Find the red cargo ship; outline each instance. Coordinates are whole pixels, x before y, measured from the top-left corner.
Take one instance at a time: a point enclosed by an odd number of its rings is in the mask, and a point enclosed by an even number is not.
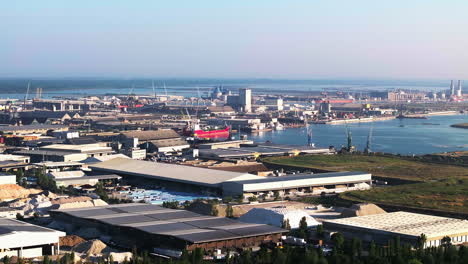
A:
[[[196,139],[205,140],[224,138],[228,138],[230,133],[230,127],[228,126],[208,126],[200,127],[200,125],[196,124],[195,124],[191,126],[189,125],[185,128],[184,129],[183,134],[186,136],[192,137]]]

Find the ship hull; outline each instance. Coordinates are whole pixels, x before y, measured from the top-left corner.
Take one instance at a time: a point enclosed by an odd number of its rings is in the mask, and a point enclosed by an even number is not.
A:
[[[205,130],[199,129],[192,131],[194,130],[188,130],[184,131],[184,135],[192,137],[196,139],[207,140],[213,139],[228,138],[230,134],[230,127],[227,127],[223,129],[211,130]]]

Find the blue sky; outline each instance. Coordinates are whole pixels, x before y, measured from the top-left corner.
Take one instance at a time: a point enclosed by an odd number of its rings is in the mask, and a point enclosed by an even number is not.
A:
[[[217,0],[157,1],[153,0],[125,1],[116,0],[88,1],[41,0],[17,1],[0,0],[0,77],[181,77],[318,79],[324,78],[423,79],[468,79],[468,1],[404,0],[381,1],[369,0],[306,0],[302,1],[250,0],[225,1]]]

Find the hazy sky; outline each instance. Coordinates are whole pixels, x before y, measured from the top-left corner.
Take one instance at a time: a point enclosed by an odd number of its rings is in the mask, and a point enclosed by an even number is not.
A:
[[[367,0],[306,0],[302,1],[248,0],[209,0],[166,1],[150,0],[126,1],[112,0],[81,0],[77,1],[49,0],[12,1],[0,0],[0,77],[73,77],[78,76],[111,77],[196,77],[241,78],[293,78],[312,79],[321,78],[452,79],[468,79],[468,0],[393,0],[389,1]]]

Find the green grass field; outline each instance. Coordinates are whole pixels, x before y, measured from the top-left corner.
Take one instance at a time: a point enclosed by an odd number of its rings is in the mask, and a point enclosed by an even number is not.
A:
[[[409,180],[421,181],[421,183],[376,188],[366,191],[357,191],[347,192],[340,195],[341,198],[357,202],[368,202],[447,211],[468,213],[468,168],[459,166],[445,165],[408,160],[397,157],[363,156],[361,155],[345,155],[317,156],[278,157],[265,159],[265,161],[273,164],[295,166],[320,169],[334,171],[348,171],[357,170],[371,173],[375,176],[379,176]]]
[[[397,157],[366,156],[364,155],[312,155],[308,156],[284,157],[265,158],[264,161],[272,164],[294,166],[334,171],[363,171],[371,173],[375,176],[394,178],[418,181],[424,181],[446,179],[452,177],[461,178],[468,177],[468,168],[464,167],[431,163],[407,160]]]
[[[425,208],[446,211],[468,213],[468,179],[459,180],[451,179],[444,181],[430,182],[414,184],[410,184],[380,188],[376,188],[366,191],[353,191],[340,194],[341,198],[354,201],[367,201],[391,205],[397,205],[420,208]]]

